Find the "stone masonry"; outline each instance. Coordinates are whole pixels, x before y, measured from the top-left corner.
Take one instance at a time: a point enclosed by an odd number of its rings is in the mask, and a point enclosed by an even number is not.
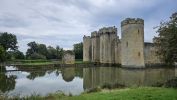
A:
[[[91,39],[90,36],[84,36],[83,41],[83,61],[90,61],[95,63],[108,64],[121,64],[123,68],[124,67],[139,68],[144,68],[146,64],[152,63],[151,64],[161,63],[159,58],[154,54],[155,50],[153,46],[154,45],[144,45],[144,20],[139,18],[127,18],[121,22],[121,40],[117,35],[117,29],[115,26],[111,27],[104,27],[98,30],[91,33]]]

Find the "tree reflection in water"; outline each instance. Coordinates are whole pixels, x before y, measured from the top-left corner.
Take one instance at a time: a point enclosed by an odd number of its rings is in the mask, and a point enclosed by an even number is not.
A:
[[[18,77],[14,75],[8,75],[4,74],[6,73],[6,70],[4,66],[2,67],[1,65],[0,79],[0,92],[1,92],[5,93],[10,91],[14,89],[15,89],[15,85],[16,83],[15,79]]]

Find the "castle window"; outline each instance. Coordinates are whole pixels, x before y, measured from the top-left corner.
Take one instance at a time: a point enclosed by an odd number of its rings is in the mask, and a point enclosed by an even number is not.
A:
[[[126,46],[128,47],[128,42],[126,42]]]
[[[140,57],[140,52],[138,52],[138,56]]]

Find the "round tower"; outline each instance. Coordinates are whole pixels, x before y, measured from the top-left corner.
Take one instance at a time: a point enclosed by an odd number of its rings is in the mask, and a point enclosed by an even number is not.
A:
[[[113,27],[103,27],[105,28],[101,28],[99,31],[100,37],[100,63],[111,64],[115,63],[115,51],[114,47],[115,49],[114,40],[116,39],[117,35],[117,28]]]
[[[96,62],[99,63],[100,61],[99,57],[100,55],[99,51],[100,53],[100,38],[98,33],[96,32],[98,31],[95,31],[91,33],[91,39],[92,51],[91,49],[92,53],[92,62]]]
[[[85,36],[84,34],[83,41],[83,61],[87,62],[91,61],[91,40],[90,36]]]
[[[144,60],[144,20],[139,18],[135,19],[136,18],[128,18],[124,20],[121,23],[121,37],[122,35],[121,44],[121,55],[122,53],[121,59],[121,63],[123,67],[133,67],[140,68],[145,67]]]

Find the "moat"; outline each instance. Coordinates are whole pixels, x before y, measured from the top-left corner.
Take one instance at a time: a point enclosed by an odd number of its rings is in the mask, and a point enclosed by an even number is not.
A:
[[[157,68],[135,69],[129,69],[113,67],[58,67],[53,67],[49,66],[47,67],[41,66],[33,67],[27,68],[29,67],[15,66],[17,67],[11,66],[7,66],[5,67],[1,67],[0,70],[0,94],[2,95],[15,96],[28,96],[32,94],[47,95],[51,93],[62,92],[68,95],[70,94],[74,95],[78,95],[87,90],[98,87],[104,87],[114,88],[121,87],[126,86],[124,87],[143,86],[154,86],[160,83],[163,83],[167,81],[176,77],[177,77],[177,68]]]

